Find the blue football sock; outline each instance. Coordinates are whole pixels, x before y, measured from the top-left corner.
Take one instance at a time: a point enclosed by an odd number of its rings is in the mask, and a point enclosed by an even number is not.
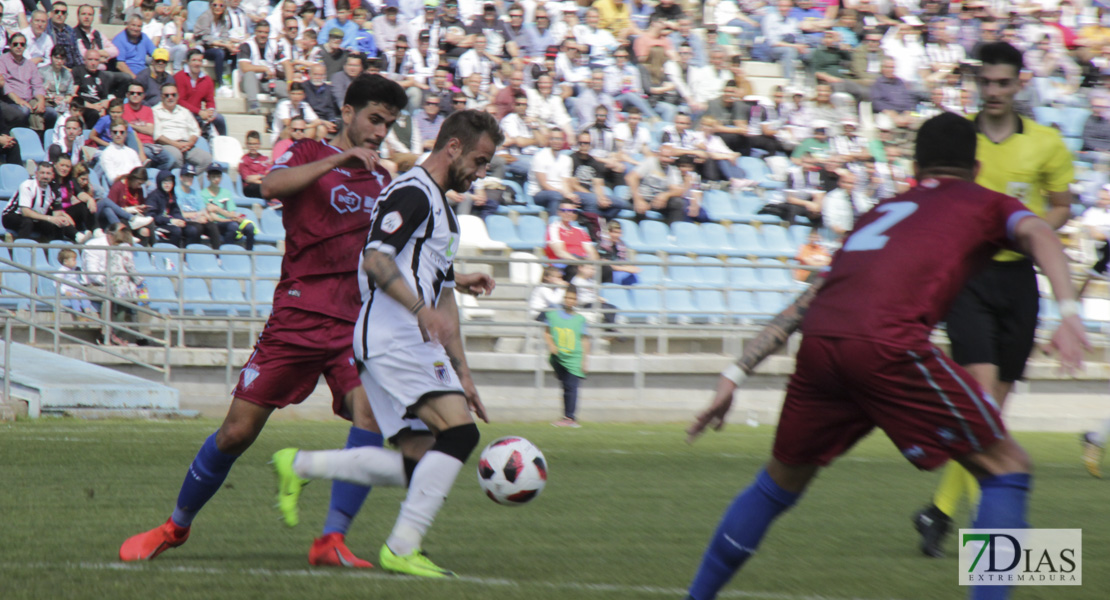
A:
[[[700,567],[689,589],[689,597],[693,600],[711,600],[748,558],[754,553],[772,521],[795,503],[800,495],[788,492],[777,485],[764,469],[749,487],[738,495],[725,514],[705,553]]]
[[[216,446],[216,433],[212,433],[206,440],[198,452],[183,482],[172,518],[173,522],[180,527],[189,527],[196,515],[206,503],[218,491],[238,456],[234,456],[223,453]]]
[[[329,511],[323,529],[323,534],[335,533],[346,534],[353,518],[357,514],[370,490],[370,486],[363,486],[337,480],[333,481]],[[352,425],[349,432],[346,448],[367,447],[365,446],[380,447],[384,446],[384,440],[381,434],[356,427]]]
[[[1027,498],[1031,485],[1031,474],[1007,474],[980,479],[981,495],[979,510],[972,527],[978,529],[1020,529],[1029,527],[1025,519]],[[973,586],[969,595],[972,600],[1006,600],[1010,595],[1010,586]]]

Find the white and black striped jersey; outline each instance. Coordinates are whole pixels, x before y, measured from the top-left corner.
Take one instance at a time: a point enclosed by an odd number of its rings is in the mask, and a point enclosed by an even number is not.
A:
[[[371,216],[372,225],[365,248],[393,256],[403,278],[431,308],[437,305],[442,293],[453,293],[454,281],[453,262],[460,243],[459,224],[440,187],[422,167],[417,166],[405,173],[384,190]],[[401,348],[425,343],[429,340],[408,308],[381,291],[369,280],[360,258],[358,277],[363,304],[355,330],[354,349],[356,357],[362,360]]]

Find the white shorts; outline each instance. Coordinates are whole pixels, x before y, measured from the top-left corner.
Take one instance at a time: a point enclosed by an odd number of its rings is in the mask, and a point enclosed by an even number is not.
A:
[[[434,393],[464,393],[458,378],[442,345],[436,342],[429,342],[369,358],[364,364],[360,377],[368,397],[371,409],[384,437],[389,440],[403,430],[428,431],[428,427],[408,410],[426,395]]]

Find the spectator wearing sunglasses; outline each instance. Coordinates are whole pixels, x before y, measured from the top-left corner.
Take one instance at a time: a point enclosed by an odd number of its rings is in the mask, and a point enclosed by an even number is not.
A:
[[[31,122],[31,115],[42,116],[47,129],[53,128],[58,115],[54,109],[46,105],[45,92],[41,75],[34,62],[25,56],[27,48],[27,37],[18,32],[11,37],[9,45],[9,52],[0,57],[0,77],[3,77],[5,94],[0,105],[4,120],[10,126],[28,126],[35,124],[40,131],[44,125]]]
[[[101,152],[97,168],[101,169],[107,177],[110,183],[114,183],[128,174],[134,169],[143,165],[143,162],[136,151],[126,145],[128,126],[122,118],[116,118],[110,122],[109,133],[111,140],[108,146]]]
[[[64,2],[54,2],[50,14],[50,20],[47,32],[53,40],[55,49],[62,51],[66,67],[72,69],[82,63],[81,55],[78,49],[77,37],[73,28],[66,24],[66,20],[69,10],[68,5]]]

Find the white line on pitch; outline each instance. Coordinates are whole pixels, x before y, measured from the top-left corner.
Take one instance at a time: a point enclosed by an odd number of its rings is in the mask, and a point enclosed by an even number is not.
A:
[[[267,569],[263,568],[231,569],[212,567],[168,566],[156,566],[149,563],[137,564],[116,562],[102,563],[87,562],[29,563],[0,562],[0,570],[43,570],[70,569],[96,571],[126,571],[143,572],[150,571],[227,576],[237,574],[264,577],[339,577],[365,579],[408,579],[416,581],[430,581],[423,578],[387,574],[381,571],[285,569]],[[522,582],[506,579],[460,576],[455,581],[491,587],[537,587],[555,590],[608,593],[639,593],[656,596],[680,597],[686,593],[685,589],[665,587],[594,583],[526,581]],[[819,595],[804,595],[784,593],[736,590],[725,590],[718,597],[760,600],[865,600],[860,598],[848,598]]]

